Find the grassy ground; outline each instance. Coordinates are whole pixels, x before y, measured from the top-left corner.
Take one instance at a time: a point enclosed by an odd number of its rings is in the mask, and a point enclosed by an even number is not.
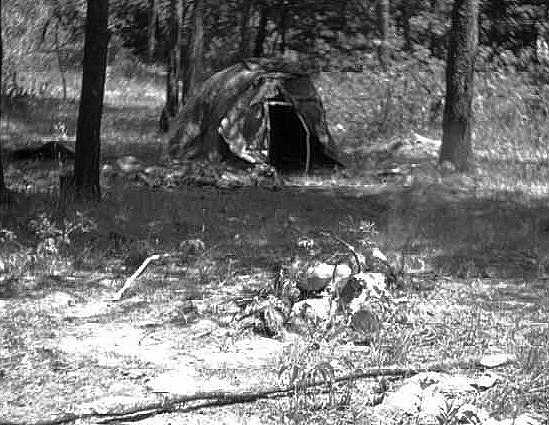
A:
[[[440,136],[441,69],[435,65],[425,70],[408,63],[385,74],[373,72],[360,74],[322,73],[317,80],[333,130],[349,169],[328,178],[295,178],[291,186],[275,191],[259,188],[226,189],[190,186],[172,190],[141,187],[121,179],[105,187],[105,197],[100,205],[66,205],[47,190],[57,183],[58,164],[10,163],[9,150],[45,136],[74,133],[77,103],[58,100],[10,101],[2,123],[2,145],[9,157],[5,166],[8,186],[28,192],[0,214],[1,318],[3,325],[0,371],[5,382],[0,414],[19,420],[38,419],[41,411],[50,415],[112,394],[136,396],[137,382],[198,357],[203,373],[237,380],[274,379],[277,369],[300,358],[313,362],[322,357],[345,357],[356,367],[438,361],[502,351],[517,356],[517,363],[501,371],[502,382],[473,400],[496,417],[513,417],[526,411],[549,415],[549,325],[549,219],[547,215],[548,128],[544,122],[548,98],[541,88],[524,83],[523,76],[481,75],[477,80],[474,168],[466,176],[442,175],[436,167],[436,147],[415,142],[412,132],[435,138]],[[358,246],[365,239],[378,246],[396,266],[409,270],[400,294],[406,298],[402,313],[407,320],[389,319],[375,343],[358,352],[331,345],[319,354],[302,347],[276,353],[275,364],[250,366],[243,373],[241,364],[216,363],[214,353],[240,354],[225,346],[249,341],[237,333],[226,338],[234,308],[227,305],[272,281],[277,264],[288,262],[297,251],[297,240],[306,237],[322,242],[326,254],[341,250],[335,241],[323,241],[320,231],[331,231]],[[150,164],[159,163],[164,140],[156,131],[163,85],[159,76],[143,74],[131,79],[112,78],[108,81],[101,150],[106,163],[122,155],[133,154]],[[367,389],[357,387],[350,403],[339,412],[297,407],[281,399],[225,410],[209,410],[186,417],[186,423],[244,423],[259,414],[262,423],[369,423],[369,411],[361,402]],[[151,253],[172,253],[173,257],[155,266],[144,276],[137,296],[120,305],[99,304]],[[180,241],[199,238],[207,248],[201,255],[181,257]],[[397,167],[414,178],[410,187],[403,185],[399,176],[385,183],[377,173]],[[395,140],[405,141],[405,147],[391,155],[372,149]],[[217,323],[204,339],[198,325],[206,320]],[[152,357],[140,341],[153,329]],[[126,352],[111,341],[119,336],[132,349]],[[197,312],[186,307],[189,301],[197,305]],[[104,359],[113,355],[113,365]]]

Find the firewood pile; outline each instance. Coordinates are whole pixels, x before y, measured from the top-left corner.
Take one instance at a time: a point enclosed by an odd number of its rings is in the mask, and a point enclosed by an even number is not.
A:
[[[183,186],[214,186],[228,189],[249,186],[259,186],[274,189],[281,187],[283,183],[281,178],[272,167],[264,164],[246,167],[233,166],[226,163],[217,163],[209,161],[187,161],[174,163],[168,167],[162,166],[147,166],[132,156],[126,156],[118,159],[114,165],[106,164],[102,170],[102,175],[106,184],[114,181],[114,179],[122,177],[137,184],[153,187],[177,188]]]
[[[242,327],[249,328],[268,337],[283,338],[287,332],[308,335],[319,333],[322,338],[337,339],[343,342],[352,342],[369,345],[379,331],[382,322],[395,315],[398,306],[389,290],[400,284],[396,271],[380,250],[372,247],[360,251],[334,234],[323,234],[323,238],[329,238],[345,249],[345,253],[336,253],[326,260],[322,260],[322,253],[309,249],[301,255],[296,255],[290,263],[280,265],[278,272],[272,282],[257,294],[240,302],[241,310],[236,319]],[[302,239],[298,242],[311,248],[317,243],[313,240]]]

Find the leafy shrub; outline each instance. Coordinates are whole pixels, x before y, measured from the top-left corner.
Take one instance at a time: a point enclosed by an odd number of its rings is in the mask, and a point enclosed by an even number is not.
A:
[[[40,213],[36,218],[31,220],[29,224],[30,227],[38,238],[38,243],[36,247],[36,252],[39,257],[44,257],[62,255],[68,254],[68,249],[71,245],[71,236],[76,233],[86,233],[95,229],[96,225],[82,213],[77,211],[75,216],[75,220],[71,221],[65,218],[58,224],[45,213]]]

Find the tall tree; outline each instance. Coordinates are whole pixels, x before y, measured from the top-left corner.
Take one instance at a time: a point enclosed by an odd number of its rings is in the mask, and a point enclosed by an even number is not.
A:
[[[240,15],[240,54],[241,58],[245,58],[249,56],[250,46],[250,28],[249,23],[250,17],[252,10],[252,0],[245,0],[241,7],[242,7]]]
[[[282,55],[284,54],[286,49],[287,43],[287,18],[288,4],[286,0],[282,0],[281,4],[279,21],[278,25],[278,29],[280,33],[280,37],[279,50]]]
[[[443,133],[442,144],[439,158],[439,162],[449,161],[460,171],[468,170],[472,154],[472,105],[474,85],[474,66],[478,40],[478,0],[455,0],[452,12],[452,20],[446,68],[446,93],[443,120]]]
[[[0,0],[0,87],[2,87],[2,66],[3,50],[2,29],[1,21],[2,9],[2,4]],[[3,167],[1,149],[1,139],[0,142],[0,195],[3,195],[5,191],[5,184],[4,180]],[[1,101],[2,93],[0,90],[0,121],[1,119]],[[2,197],[4,196],[0,196],[0,201]]]
[[[436,20],[439,14],[440,8],[440,0],[430,0],[430,15],[428,33],[429,31],[429,48],[432,56],[436,56],[438,52],[438,40],[439,38],[436,29]]]
[[[379,45],[378,52],[380,62],[383,67],[387,67],[389,56],[389,41],[388,41],[390,21],[390,4],[389,0],[378,0],[378,27],[380,43]]]
[[[412,52],[413,48],[412,36],[411,21],[412,17],[412,13],[414,9],[414,5],[412,0],[402,0],[402,25],[404,41],[404,50],[407,52]]]
[[[184,88],[184,97],[188,96],[195,88],[199,84],[200,84],[205,76],[203,72],[204,40],[204,0],[194,0],[194,7],[192,21],[192,26],[193,30],[191,40],[191,45],[188,51],[187,65]]]
[[[85,29],[82,86],[77,125],[74,172],[75,176],[75,186],[77,193],[87,197],[98,198],[100,194],[99,174],[100,156],[100,133],[107,59],[107,52],[109,37],[108,25],[109,7],[109,0],[87,0],[87,11]]]
[[[149,0],[149,5],[148,28],[148,44],[147,48],[148,52],[148,59],[150,63],[154,62],[155,56],[156,39],[157,15],[157,11],[156,0]]]
[[[266,38],[267,32],[268,16],[267,11],[267,7],[262,1],[259,7],[259,22],[255,39],[254,44],[253,56],[258,57],[262,56],[263,52],[263,45]]]
[[[169,28],[167,73],[166,74],[166,102],[165,111],[169,117],[175,116],[179,108],[179,74],[181,55],[180,57],[181,49],[180,45],[181,41],[179,27],[180,25],[179,0],[170,0]]]

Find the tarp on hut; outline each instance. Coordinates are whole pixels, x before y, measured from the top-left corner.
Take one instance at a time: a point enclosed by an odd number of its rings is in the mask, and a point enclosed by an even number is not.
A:
[[[269,164],[282,171],[308,171],[314,168],[342,165],[337,158],[335,144],[327,126],[325,110],[309,74],[300,69],[299,65],[280,61],[257,60],[253,61],[243,61],[213,75],[192,95],[172,122],[169,137],[168,154],[173,159],[188,160],[196,158],[218,160],[237,159],[253,164]]]

